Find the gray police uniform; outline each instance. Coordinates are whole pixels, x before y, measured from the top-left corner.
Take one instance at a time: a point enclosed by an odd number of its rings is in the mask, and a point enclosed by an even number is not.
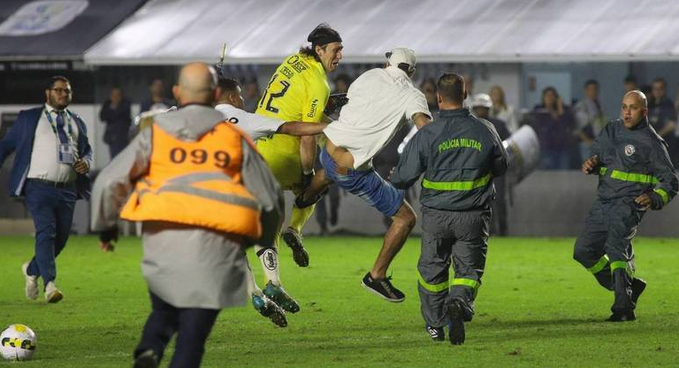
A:
[[[678,181],[667,151],[667,144],[644,119],[633,129],[626,129],[621,119],[610,121],[595,140],[591,149],[591,156],[597,155],[601,164],[592,172],[599,175],[597,197],[585,221],[585,227],[575,243],[574,258],[590,271],[604,288],[615,292],[615,301],[612,308],[613,313],[623,313],[634,310],[635,306],[631,299],[629,292],[634,274],[634,256],[631,241],[646,210],[635,203],[635,198],[645,193],[649,194],[652,201],[651,209],[658,210],[668,203],[677,193]]]
[[[418,287],[424,320],[431,326],[440,327],[447,324],[446,308],[455,300],[460,300],[465,310],[465,320],[471,320],[474,300],[484,271],[492,203],[495,197],[493,178],[503,175],[508,167],[507,154],[495,129],[488,121],[475,117],[466,108],[451,110],[441,110],[436,121],[422,128],[407,145],[393,174],[391,180],[395,187],[405,189],[414,184],[424,172],[420,200],[423,215],[422,226],[423,231],[421,255],[418,264],[420,279]],[[449,280],[449,269],[452,261],[455,275],[453,280]]]

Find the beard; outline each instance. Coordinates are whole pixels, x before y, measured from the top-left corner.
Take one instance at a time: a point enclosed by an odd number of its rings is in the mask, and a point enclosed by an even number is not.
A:
[[[56,98],[50,95],[47,102],[49,105],[58,110],[62,110],[66,108],[69,104],[70,102],[70,98]]]

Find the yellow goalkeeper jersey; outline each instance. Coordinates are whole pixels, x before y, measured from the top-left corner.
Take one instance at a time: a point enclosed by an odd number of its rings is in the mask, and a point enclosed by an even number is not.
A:
[[[266,89],[258,104],[256,114],[287,121],[320,122],[329,96],[330,90],[323,65],[311,56],[298,53],[285,59],[272,76]],[[273,136],[262,139],[258,142],[258,146],[263,145],[274,145],[279,154],[299,154],[299,137],[282,134],[274,134]]]

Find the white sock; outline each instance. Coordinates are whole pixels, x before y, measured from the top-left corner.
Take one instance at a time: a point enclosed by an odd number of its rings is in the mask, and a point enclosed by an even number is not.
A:
[[[280,286],[280,282],[279,265],[278,259],[277,248],[266,248],[258,246],[255,246],[256,253],[261,262],[262,268],[266,277],[267,281],[271,281],[275,286]]]

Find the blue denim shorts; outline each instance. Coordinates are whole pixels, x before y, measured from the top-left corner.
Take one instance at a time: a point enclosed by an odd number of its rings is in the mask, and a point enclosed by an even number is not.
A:
[[[338,173],[336,164],[324,148],[320,152],[320,161],[325,170],[325,174],[327,178],[333,181],[341,188],[361,198],[371,206],[375,208],[385,215],[390,217],[394,216],[402,205],[405,195],[405,191],[397,189],[378,175],[372,168],[368,170],[364,171],[349,169],[346,175]]]

